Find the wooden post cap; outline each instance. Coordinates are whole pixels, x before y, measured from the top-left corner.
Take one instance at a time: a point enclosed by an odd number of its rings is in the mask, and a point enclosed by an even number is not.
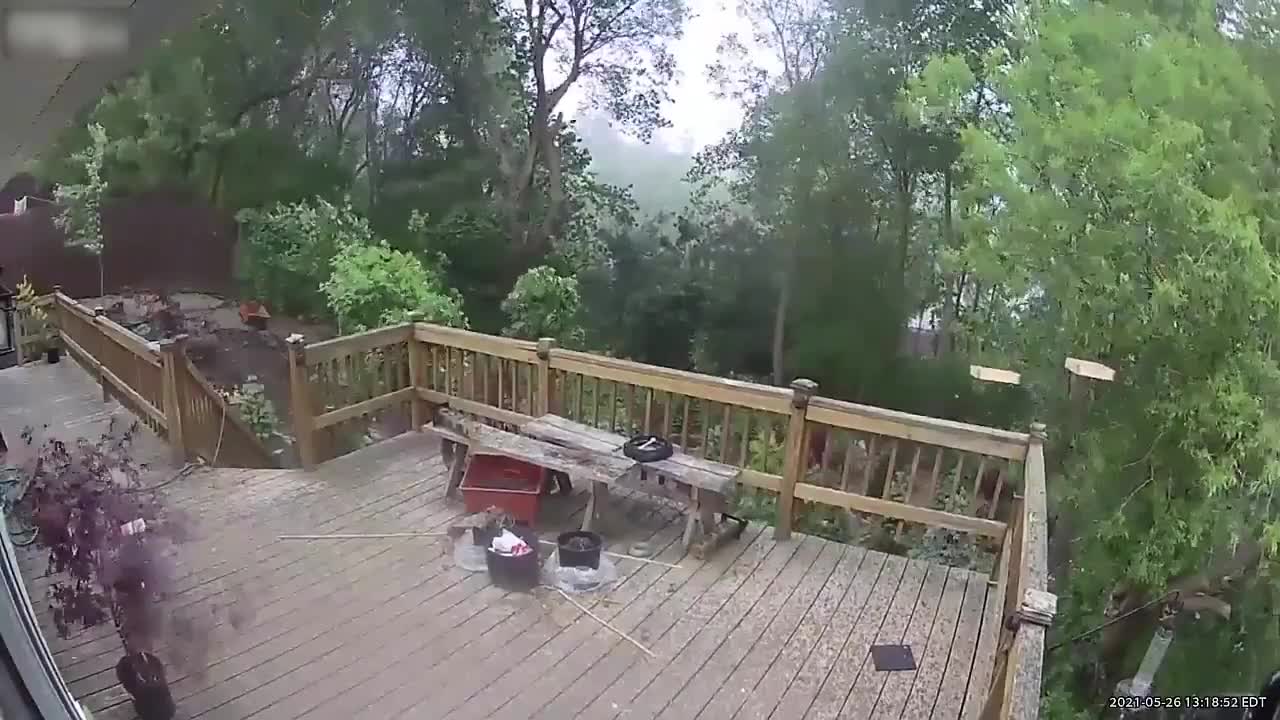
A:
[[[814,381],[803,378],[799,378],[792,381],[790,386],[793,392],[793,405],[797,408],[802,408],[807,406],[810,400],[816,393],[818,389],[818,384]]]
[[[539,338],[537,345],[537,356],[540,360],[547,361],[550,357],[551,351],[557,344],[555,338]]]
[[[158,347],[163,352],[173,351],[186,343],[189,338],[188,334],[183,333],[170,338],[165,338],[158,341]]]

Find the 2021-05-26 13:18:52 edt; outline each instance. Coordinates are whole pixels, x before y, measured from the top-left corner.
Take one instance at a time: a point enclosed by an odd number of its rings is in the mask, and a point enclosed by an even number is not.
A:
[[[1109,708],[1130,710],[1161,709],[1253,709],[1263,706],[1264,697],[1260,695],[1178,695],[1164,696],[1155,695],[1144,697],[1110,697]]]

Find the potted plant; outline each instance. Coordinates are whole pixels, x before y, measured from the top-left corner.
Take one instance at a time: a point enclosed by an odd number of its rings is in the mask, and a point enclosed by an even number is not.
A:
[[[60,338],[56,328],[49,321],[48,315],[43,308],[35,304],[38,298],[33,285],[25,275],[17,287],[17,297],[20,309],[24,312],[31,325],[24,329],[28,332],[37,332],[42,339],[39,345],[39,351],[44,353],[49,363],[56,363],[60,360],[61,349]]]
[[[47,362],[51,364],[58,363],[60,360],[62,346],[61,345],[61,337],[57,334],[56,330],[50,329],[44,345],[44,350]]]
[[[180,658],[201,658],[208,655],[195,646],[207,645],[207,633],[193,630],[191,618],[166,618],[163,608],[170,589],[169,550],[182,536],[182,522],[163,507],[159,494],[140,485],[140,468],[130,456],[135,426],[119,434],[114,426],[97,442],[81,438],[72,445],[53,439],[41,445],[27,466],[28,484],[15,509],[35,525],[37,546],[48,552],[48,572],[53,580],[48,589],[48,599],[56,631],[65,639],[75,630],[112,621],[125,651],[116,666],[116,677],[132,697],[135,709],[141,720],[171,720],[176,710],[159,652],[162,645]],[[22,436],[31,445],[30,428]]]

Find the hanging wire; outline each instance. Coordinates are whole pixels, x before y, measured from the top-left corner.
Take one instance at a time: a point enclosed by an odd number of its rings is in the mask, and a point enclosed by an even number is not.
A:
[[[1172,597],[1176,598],[1181,594],[1181,590],[1171,590],[1162,595],[1157,597],[1138,607],[1128,611],[1097,626],[1082,632],[1070,638],[1061,641],[1047,648],[1046,654],[1064,646],[1071,645],[1081,640],[1089,637],[1100,631],[1148,608],[1158,603],[1163,602]]]

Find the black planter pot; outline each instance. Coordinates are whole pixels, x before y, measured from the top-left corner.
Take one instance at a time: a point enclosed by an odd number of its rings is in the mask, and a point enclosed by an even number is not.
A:
[[[560,534],[557,538],[559,563],[561,567],[587,567],[593,569],[599,569],[599,565],[603,542],[602,537],[597,533],[586,531],[571,531]],[[585,540],[588,547],[584,549],[576,549],[570,546],[571,541],[576,539]]]
[[[117,678],[132,698],[135,711],[141,720],[172,720],[177,710],[165,674],[163,665],[159,658],[149,652],[123,656],[116,666]]]
[[[46,356],[47,362],[51,364],[58,363],[60,359],[61,350],[58,348],[48,348],[46,351]]]
[[[509,591],[529,591],[538,585],[540,573],[539,552],[539,544],[536,534],[528,527],[518,525],[510,529],[512,533],[519,536],[533,551],[521,556],[505,556],[493,551],[491,547],[486,547],[486,562],[490,577],[494,584]]]

